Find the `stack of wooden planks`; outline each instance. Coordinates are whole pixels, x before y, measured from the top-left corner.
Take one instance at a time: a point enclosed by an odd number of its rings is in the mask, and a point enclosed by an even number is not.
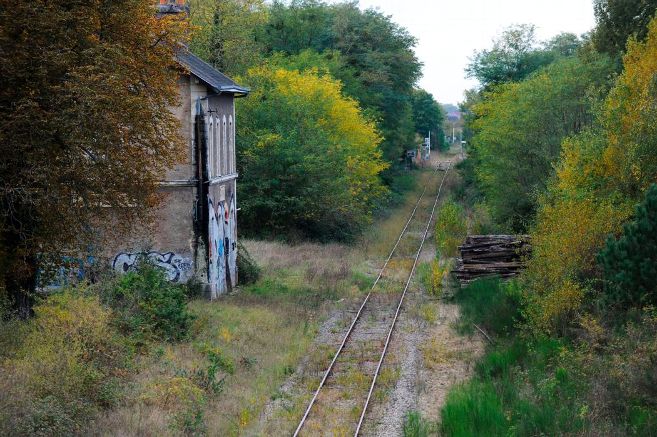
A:
[[[489,276],[495,276],[506,278],[517,276],[524,268],[526,259],[531,252],[530,236],[526,235],[472,235],[466,237],[464,244],[459,246],[460,256],[457,260],[457,264],[453,272],[458,280],[463,284],[468,283],[477,278]]]

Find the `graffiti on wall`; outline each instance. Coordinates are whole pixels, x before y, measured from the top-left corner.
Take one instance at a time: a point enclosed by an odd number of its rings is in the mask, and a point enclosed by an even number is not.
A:
[[[221,201],[215,205],[212,198],[208,196],[209,226],[209,266],[208,273],[211,292],[214,297],[227,291],[229,284],[232,288],[237,285],[237,270],[236,266],[237,250],[237,238],[235,198],[233,194],[229,203]]]
[[[78,283],[89,278],[89,272],[95,264],[95,258],[87,255],[86,260],[81,258],[67,256],[63,256],[58,264],[49,263],[42,266],[37,273],[37,287],[42,290],[57,289]]]
[[[209,229],[208,244],[209,242],[208,273],[208,277],[212,298],[227,291],[226,279],[225,246],[225,236],[223,222],[224,209],[222,201],[218,203],[215,208],[212,198],[208,197]]]
[[[112,268],[119,273],[124,273],[135,270],[142,261],[146,260],[164,271],[169,281],[181,283],[186,281],[191,278],[192,272],[192,262],[191,260],[173,252],[160,253],[160,252],[151,251],[149,252],[122,252],[116,255],[112,263]]]
[[[230,275],[230,280],[233,287],[237,285],[237,245],[236,212],[235,195],[233,194],[229,205],[229,211],[227,211],[225,224],[226,234],[228,238],[228,263]]]

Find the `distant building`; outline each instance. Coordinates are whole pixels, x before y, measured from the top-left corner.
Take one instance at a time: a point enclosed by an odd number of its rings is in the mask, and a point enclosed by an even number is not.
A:
[[[461,112],[459,111],[451,111],[446,114],[446,119],[451,122],[458,122],[460,119],[461,121]]]

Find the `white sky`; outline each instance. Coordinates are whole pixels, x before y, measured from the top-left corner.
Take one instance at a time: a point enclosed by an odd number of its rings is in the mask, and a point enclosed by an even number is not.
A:
[[[536,24],[538,40],[546,40],[561,32],[571,32],[579,35],[594,28],[593,0],[385,0],[360,0],[361,8],[375,7],[387,15],[391,15],[394,21],[406,28],[418,39],[416,54],[424,64],[423,75],[419,85],[432,93],[440,103],[459,103],[463,98],[463,91],[474,86],[476,81],[465,79],[464,69],[475,50],[490,48],[495,37],[508,26],[514,24]]]

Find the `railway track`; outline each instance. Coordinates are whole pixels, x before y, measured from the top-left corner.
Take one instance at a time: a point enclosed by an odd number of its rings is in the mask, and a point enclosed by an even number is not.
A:
[[[406,295],[410,285],[439,200],[443,185],[451,166],[449,161],[441,179],[439,172],[440,164],[435,171],[435,187],[425,186],[389,255],[379,272],[369,292],[363,300],[312,397],[294,433],[294,437],[305,435],[359,435],[371,401],[376,393],[376,385],[382,374],[382,366]],[[427,196],[432,187],[435,191]]]

